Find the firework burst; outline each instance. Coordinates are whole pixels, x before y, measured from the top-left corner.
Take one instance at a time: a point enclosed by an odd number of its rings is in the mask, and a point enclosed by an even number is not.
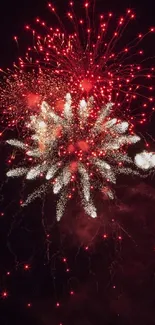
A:
[[[24,150],[26,155],[31,158],[31,166],[19,167],[8,171],[7,177],[18,177],[26,174],[26,180],[33,180],[40,176],[45,178],[45,184],[30,194],[24,204],[25,206],[52,186],[54,194],[60,193],[60,198],[57,207],[57,221],[62,217],[67,200],[71,198],[76,188],[78,188],[80,193],[82,203],[87,214],[94,218],[98,215],[92,200],[91,189],[98,187],[108,198],[113,199],[114,195],[110,185],[116,182],[116,175],[119,173],[126,173],[139,174],[129,165],[133,165],[131,158],[126,154],[126,148],[130,144],[135,143],[141,139],[135,135],[127,134],[129,124],[116,118],[109,117],[112,113],[112,103],[103,106],[99,114],[95,114],[95,103],[92,97],[86,102],[83,98],[77,107],[72,106],[72,99],[69,93],[66,95],[64,108],[61,116],[57,115],[54,109],[49,106],[46,102],[42,102],[39,115],[31,116],[31,122],[26,126],[34,130],[31,137],[32,145],[15,140],[9,140],[6,142],[17,148]],[[100,182],[97,182],[98,173],[100,176]]]
[[[35,111],[38,104],[45,101],[54,106],[60,111],[63,107],[65,94],[70,92],[73,98],[75,104],[84,97],[87,101],[90,96],[93,96],[99,107],[106,104],[111,101],[115,103],[115,109],[120,112],[121,116],[133,124],[138,123],[142,124],[146,122],[146,111],[154,110],[153,103],[154,99],[153,95],[152,79],[154,76],[154,67],[151,63],[151,59],[146,56],[142,46],[144,40],[147,35],[154,32],[154,27],[150,28],[145,34],[139,33],[133,38],[129,39],[127,26],[131,23],[134,24],[135,14],[132,10],[128,9],[124,15],[116,19],[112,13],[106,14],[101,14],[93,21],[91,16],[89,3],[84,3],[85,11],[85,18],[81,18],[76,15],[74,9],[74,3],[70,1],[67,16],[71,25],[67,27],[68,23],[65,20],[61,21],[56,9],[52,4],[48,4],[49,9],[56,17],[59,23],[58,28],[51,27],[39,18],[36,18],[37,29],[26,24],[25,29],[31,34],[32,32],[33,44],[27,48],[27,52],[25,58],[20,57],[18,63],[14,65],[13,71],[7,70],[4,74],[4,81],[1,86],[0,96],[3,113],[6,117],[8,126],[10,127],[19,124],[27,118],[31,111]],[[16,36],[14,41],[19,42]]]
[[[145,34],[139,33],[127,43],[125,31],[129,23],[135,19],[135,14],[130,9],[115,22],[115,28],[111,27],[113,17],[112,13],[99,16],[98,28],[94,29],[94,24],[89,13],[89,3],[85,3],[85,19],[75,16],[74,3],[70,1],[67,15],[72,25],[68,32],[52,4],[48,4],[49,9],[55,14],[59,22],[58,28],[50,27],[38,17],[35,22],[39,25],[37,30],[27,25],[26,30],[33,34],[33,45],[28,48],[25,58],[19,58],[19,63],[14,66],[14,71],[5,73],[5,85],[2,83],[0,95],[2,108],[6,118],[4,122],[10,128],[17,125],[22,134],[23,142],[16,139],[6,141],[12,146],[24,150],[26,159],[23,165],[8,171],[7,176],[12,177],[26,175],[26,179],[31,180],[41,176],[47,181],[39,188],[29,195],[24,205],[47,191],[52,185],[54,194],[60,193],[60,198],[57,207],[57,220],[62,217],[67,200],[73,196],[77,188],[86,213],[94,218],[97,214],[92,197],[92,191],[96,188],[102,191],[104,195],[112,199],[114,194],[110,184],[115,183],[118,173],[137,173],[131,160],[127,153],[127,147],[141,139],[135,135],[134,126],[138,123],[143,124],[146,120],[146,108],[154,111],[151,80],[154,76],[154,66],[148,67],[148,62],[143,49],[139,47],[145,36],[155,31],[153,27]],[[37,32],[41,29],[41,33]]]

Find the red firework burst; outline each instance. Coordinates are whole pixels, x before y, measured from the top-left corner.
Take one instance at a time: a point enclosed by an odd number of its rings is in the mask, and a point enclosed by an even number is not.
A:
[[[33,45],[27,49],[26,58],[19,58],[18,64],[14,66],[14,71],[5,73],[5,87],[2,83],[1,90],[1,104],[3,108],[3,113],[8,117],[8,126],[14,125],[28,116],[30,111],[37,111],[37,107],[44,99],[51,105],[57,106],[58,111],[62,111],[64,97],[67,92],[71,93],[75,103],[82,98],[88,99],[92,94],[99,107],[104,104],[112,100],[115,104],[115,108],[119,110],[130,122],[134,120],[136,113],[131,118],[130,111],[137,109],[138,122],[142,124],[146,121],[146,107],[148,110],[154,110],[153,103],[154,99],[153,94],[152,80],[154,76],[154,68],[151,64],[151,60],[147,59],[141,46],[144,39],[147,35],[154,32],[153,26],[144,34],[138,32],[134,38],[129,39],[126,30],[130,22],[134,24],[135,14],[132,10],[128,9],[124,15],[118,18],[114,17],[112,13],[99,15],[95,22],[91,18],[89,3],[84,3],[85,18],[82,19],[75,14],[74,7],[74,3],[70,1],[67,17],[71,23],[70,27],[66,27],[65,19],[61,20],[54,6],[49,2],[48,7],[58,20],[58,27],[55,28],[50,26],[39,18],[35,19],[39,27],[35,29],[28,25],[24,28],[33,34]],[[151,66],[148,68],[148,61]],[[94,25],[97,26],[94,30]],[[17,43],[17,37],[15,39]]]

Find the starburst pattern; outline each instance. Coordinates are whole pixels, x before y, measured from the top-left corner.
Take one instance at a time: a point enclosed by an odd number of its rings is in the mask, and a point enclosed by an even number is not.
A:
[[[142,124],[147,121],[146,112],[154,111],[154,102],[152,82],[155,70],[151,63],[154,56],[145,57],[145,52],[141,46],[147,35],[155,31],[153,26],[144,35],[140,32],[129,36],[127,26],[135,20],[135,13],[129,8],[123,16],[115,19],[113,13],[95,15],[95,7],[91,8],[88,2],[84,3],[83,19],[75,13],[76,4],[71,1],[66,15],[72,25],[66,24],[66,18],[61,19],[53,4],[48,3],[48,7],[58,20],[58,27],[50,26],[38,17],[36,20],[37,28],[26,25],[26,29],[33,37],[33,42],[27,49],[25,57],[20,57],[18,64],[14,64],[14,70],[4,72],[4,83],[0,84],[0,101],[4,118],[2,122],[4,130],[17,126],[18,132],[18,138],[6,141],[15,149],[25,153],[23,158],[17,168],[8,170],[7,177],[15,177],[24,175],[29,182],[38,178],[44,179],[43,184],[31,193],[22,205],[26,205],[39,196],[53,188],[53,193],[60,196],[57,206],[57,220],[60,220],[64,212],[67,202],[77,190],[86,213],[94,218],[98,215],[94,204],[95,196],[93,191],[100,190],[102,194],[110,199],[114,198],[114,185],[119,173],[138,174],[136,167],[139,167],[136,157],[134,161],[127,155],[128,146],[140,140],[135,134],[134,128],[138,124]],[[14,153],[9,160],[10,165],[13,160]],[[18,37],[14,39],[18,44]],[[19,138],[25,139],[19,142]]]
[[[85,212],[93,218],[97,216],[96,208],[93,202],[93,189],[98,188],[110,199],[114,199],[114,193],[110,186],[116,182],[116,178],[118,173],[135,174],[139,174],[133,167],[133,163],[127,152],[128,145],[133,144],[140,140],[132,131],[128,132],[129,127],[128,122],[122,121],[119,118],[113,117],[113,104],[109,103],[103,106],[100,111],[95,113],[95,102],[93,96],[86,102],[83,98],[77,106],[72,105],[72,99],[69,93],[65,97],[64,109],[60,115],[44,101],[41,104],[39,114],[30,117],[30,121],[27,126],[32,131],[31,138],[26,142],[22,142],[18,140],[8,140],[7,143],[19,149],[23,149],[31,164],[31,167],[23,166],[7,171],[7,177],[18,177],[24,175],[27,180],[33,180],[41,176],[45,178],[45,183],[26,198],[28,199],[22,205],[27,205],[33,200],[47,191],[53,186],[53,194],[60,194],[59,200],[57,206],[57,220],[60,220],[64,212],[67,200],[71,198],[76,189],[78,189]]]

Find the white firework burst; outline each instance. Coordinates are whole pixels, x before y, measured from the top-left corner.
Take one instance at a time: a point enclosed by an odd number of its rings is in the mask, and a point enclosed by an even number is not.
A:
[[[90,97],[88,100],[82,99],[77,107],[73,106],[71,95],[68,93],[65,98],[65,102],[63,111],[60,116],[56,113],[55,109],[50,107],[44,100],[40,107],[40,113],[30,117],[30,121],[27,126],[32,130],[31,140],[30,144],[15,139],[8,140],[7,143],[19,149],[24,151],[25,155],[31,162],[31,167],[26,161],[25,166],[18,167],[7,172],[7,177],[17,177],[25,175],[27,180],[33,180],[41,176],[44,177],[45,183],[31,194],[27,198],[23,205],[26,205],[36,198],[40,196],[53,186],[53,194],[59,194],[59,200],[57,206],[57,220],[60,220],[64,212],[67,201],[72,195],[77,187],[81,197],[81,201],[87,214],[94,218],[98,215],[93,201],[92,194],[92,190],[95,186],[99,189],[110,199],[114,199],[114,194],[111,188],[111,184],[116,183],[116,178],[118,173],[136,174],[132,160],[127,153],[128,146],[135,143],[141,139],[137,136],[128,132],[129,127],[128,122],[121,121],[115,117],[111,116],[113,112],[113,104],[109,103],[102,108],[99,114],[95,113],[95,107],[94,98]]]
[[[152,169],[154,169],[155,165],[155,153],[153,152],[148,152],[144,151],[142,152],[138,154],[137,153],[134,159],[135,165],[139,168],[140,168],[145,171]]]

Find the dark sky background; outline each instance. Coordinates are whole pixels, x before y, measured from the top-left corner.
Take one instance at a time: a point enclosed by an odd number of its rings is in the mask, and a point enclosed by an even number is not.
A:
[[[75,207],[74,203],[70,204],[61,224],[57,225],[55,221],[55,200],[48,197],[45,202],[44,213],[42,214],[43,205],[39,200],[35,202],[26,210],[20,211],[18,204],[20,197],[19,192],[22,184],[20,180],[5,182],[5,167],[8,151],[3,144],[0,153],[2,158],[1,167],[1,176],[2,184],[0,196],[1,207],[0,234],[0,324],[5,325],[15,324],[32,325],[155,325],[155,192],[153,175],[150,180],[142,181],[125,180],[127,186],[123,187],[120,180],[118,188],[118,201],[112,205],[105,202],[99,206],[99,218],[95,222],[84,216],[79,207]],[[0,5],[0,37],[1,41],[0,60],[0,67],[5,68],[12,65],[19,53],[24,54],[25,43],[24,28],[25,24],[30,23],[38,16],[50,20],[46,2],[38,0],[15,1],[3,1]],[[155,2],[151,0],[144,1],[132,0],[96,0],[97,11],[110,11],[120,14],[127,8],[135,9],[138,18],[139,30],[144,30],[151,26],[155,25]],[[54,2],[61,16],[65,15],[67,4],[65,0],[58,0]],[[14,35],[19,35],[19,50],[13,40]],[[75,0],[78,13],[82,1]],[[155,49],[155,44],[147,44],[150,49]],[[109,227],[109,223],[114,218],[114,224]],[[4,292],[7,292],[7,297],[3,298]],[[107,234],[108,238],[103,238],[103,234]],[[152,132],[155,127],[152,123]]]

